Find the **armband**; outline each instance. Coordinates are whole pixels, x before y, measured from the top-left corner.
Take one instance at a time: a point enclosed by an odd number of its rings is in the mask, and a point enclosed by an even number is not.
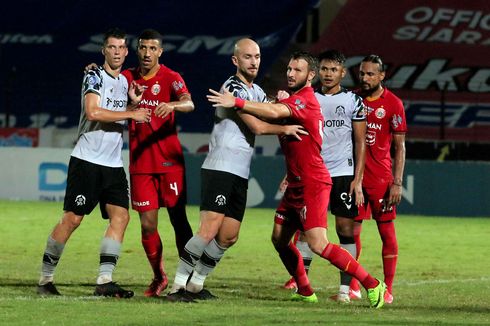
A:
[[[236,99],[235,97],[235,101],[234,106],[238,109],[243,109],[243,108],[245,104],[245,100],[237,97]]]

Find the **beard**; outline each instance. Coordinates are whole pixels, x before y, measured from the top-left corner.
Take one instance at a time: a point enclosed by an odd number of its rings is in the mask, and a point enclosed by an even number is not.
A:
[[[300,82],[293,86],[287,88],[292,92],[295,92],[301,89],[306,85],[307,81],[306,78],[304,81]]]

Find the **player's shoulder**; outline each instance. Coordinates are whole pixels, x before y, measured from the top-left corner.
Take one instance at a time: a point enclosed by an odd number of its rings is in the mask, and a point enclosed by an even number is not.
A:
[[[247,94],[246,85],[242,82],[238,76],[234,75],[228,78],[223,84],[222,88],[227,90],[231,93],[236,97],[241,97],[239,98],[245,99],[247,98]]]
[[[385,87],[384,94],[383,94],[385,99],[399,106],[402,106],[403,108],[403,101],[395,94],[389,89]]]

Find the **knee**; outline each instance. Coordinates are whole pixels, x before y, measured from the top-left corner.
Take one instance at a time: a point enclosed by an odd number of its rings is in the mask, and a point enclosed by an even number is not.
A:
[[[129,223],[130,217],[128,212],[124,212],[126,213],[121,213],[111,217],[111,224],[119,227],[126,228]]]
[[[83,216],[80,216],[75,214],[71,212],[66,212],[63,216],[60,222],[60,224],[64,226],[66,228],[71,232],[78,228],[81,223]]]
[[[229,248],[235,244],[238,240],[238,236],[237,236],[230,238],[218,239],[218,243],[221,247],[228,248]]]
[[[158,220],[149,218],[143,215],[140,215],[141,230],[143,233],[147,233],[150,234],[156,231],[157,229],[157,221]]]

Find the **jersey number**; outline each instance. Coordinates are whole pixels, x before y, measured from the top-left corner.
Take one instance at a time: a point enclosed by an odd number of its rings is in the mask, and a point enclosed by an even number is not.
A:
[[[176,195],[179,195],[178,187],[176,182],[171,183],[169,184],[170,188],[170,189],[174,191]]]

